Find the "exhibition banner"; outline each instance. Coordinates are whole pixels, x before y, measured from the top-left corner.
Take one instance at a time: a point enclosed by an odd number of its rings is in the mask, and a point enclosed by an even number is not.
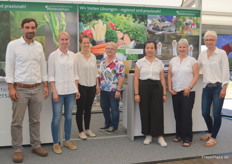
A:
[[[113,13],[130,14],[149,15],[160,15],[179,16],[183,16],[200,17],[200,10],[196,10],[178,9],[163,8],[145,7],[138,7],[132,6],[134,7],[128,6],[118,6],[100,5],[94,5],[84,4],[80,4],[79,6],[78,4],[79,12],[85,12],[104,13]]]
[[[3,32],[0,33],[1,40],[0,41],[0,61],[5,61],[5,53],[7,45],[10,41],[19,38],[22,34],[21,29],[21,20],[27,17],[31,17],[37,20],[38,23],[36,39],[43,45],[46,58],[46,60],[51,52],[58,48],[57,38],[60,31],[66,31],[70,34],[71,42],[69,49],[74,52],[79,51],[79,35],[89,35],[92,46],[91,52],[96,55],[97,59],[101,59],[105,54],[105,43],[110,42],[114,42],[118,44],[117,57],[123,60],[136,60],[144,56],[143,46],[146,41],[157,41],[157,57],[167,63],[171,58],[177,55],[177,42],[182,38],[187,38],[190,44],[189,55],[197,58],[199,53],[200,23],[201,10],[195,10],[180,9],[166,8],[146,7],[132,6],[106,5],[86,4],[50,3],[26,2],[0,2],[0,27]]]
[[[57,4],[49,3],[42,3],[34,2],[36,3],[26,2],[0,2],[0,11],[2,10],[11,11],[11,10],[18,11],[39,11],[56,12],[77,12],[77,5],[72,4],[68,4],[56,3]]]
[[[182,38],[187,38],[190,44],[189,51],[189,55],[197,58],[199,53],[200,14],[200,10],[173,9],[167,8],[142,7],[130,6],[121,6],[99,5],[81,4],[78,5],[79,19],[79,30],[81,35],[88,35],[91,39],[93,47],[91,52],[100,58],[104,55],[106,42],[114,42],[118,44],[117,57],[123,60],[136,60],[144,56],[143,46],[146,41],[157,41],[157,57],[167,63],[172,57],[177,56],[177,42]]]

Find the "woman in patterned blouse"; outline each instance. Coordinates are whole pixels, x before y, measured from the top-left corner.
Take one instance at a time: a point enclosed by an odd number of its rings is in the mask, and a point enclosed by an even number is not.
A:
[[[103,114],[105,119],[105,123],[104,127],[100,128],[100,131],[105,131],[109,134],[116,132],[118,128],[119,120],[119,101],[121,94],[123,86],[124,78],[124,66],[123,62],[116,58],[116,54],[117,46],[114,42],[108,42],[106,48],[106,54],[107,56],[101,60],[99,71],[100,77],[100,91],[101,89],[100,98],[100,104],[103,111]]]

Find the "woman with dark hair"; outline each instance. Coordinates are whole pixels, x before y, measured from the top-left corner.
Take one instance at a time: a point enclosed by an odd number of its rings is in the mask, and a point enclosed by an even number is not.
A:
[[[146,56],[136,62],[134,79],[134,83],[135,101],[139,103],[141,119],[142,133],[146,136],[143,144],[150,144],[153,136],[158,136],[158,143],[163,147],[167,146],[166,142],[162,136],[164,132],[163,109],[163,102],[166,101],[166,86],[164,76],[164,64],[155,56],[156,52],[156,42],[152,41],[145,43],[144,50]]]
[[[95,137],[96,135],[90,129],[91,112],[92,106],[95,96],[95,94],[98,94],[100,90],[99,87],[98,82],[98,78],[97,63],[96,58],[94,54],[90,53],[90,40],[88,36],[84,35],[80,37],[80,41],[81,51],[76,54],[77,71],[79,77],[78,86],[79,91],[81,96],[80,97],[76,102],[77,106],[76,119],[77,125],[79,132],[79,137],[84,140],[87,139],[87,136],[91,137]],[[85,130],[84,132],[83,125],[83,116],[84,118],[84,124]]]

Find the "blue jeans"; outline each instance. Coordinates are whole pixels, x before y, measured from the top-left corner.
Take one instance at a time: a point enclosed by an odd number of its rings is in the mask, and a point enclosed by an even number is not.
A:
[[[215,87],[207,87],[203,88],[202,97],[202,116],[203,116],[207,126],[209,134],[210,133],[212,133],[212,137],[215,138],[216,138],[217,135],[221,126],[221,112],[224,100],[224,98],[219,98],[221,89],[222,89],[221,84],[222,83],[217,83],[217,86]],[[213,103],[213,110],[214,124],[210,115],[210,111],[212,103]]]
[[[59,102],[55,102],[52,97],[52,104],[53,116],[51,125],[53,141],[54,144],[58,144],[59,142],[59,138],[58,134],[59,130],[59,124],[62,113],[62,107],[64,104],[64,111],[65,121],[64,125],[65,135],[65,141],[69,141],[70,139],[71,134],[72,118],[72,112],[75,101],[75,92],[74,94],[60,95],[59,96]]]
[[[100,105],[102,109],[105,120],[105,126],[109,127],[113,127],[114,129],[118,129],[119,119],[119,99],[115,99],[115,92],[111,92],[101,91],[100,96]],[[110,110],[111,108],[111,112]]]

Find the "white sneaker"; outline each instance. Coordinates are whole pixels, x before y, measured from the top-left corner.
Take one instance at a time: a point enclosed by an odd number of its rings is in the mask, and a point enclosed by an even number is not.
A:
[[[92,137],[96,137],[96,133],[95,135],[91,130],[86,130],[85,133],[86,135]]]
[[[146,139],[142,142],[146,145],[147,145],[151,143],[152,141],[152,136],[148,135],[144,138]]]
[[[86,134],[84,132],[80,132],[82,133],[79,133],[79,138],[83,140],[86,140],[87,138]]]
[[[159,137],[158,139],[158,143],[163,147],[166,147],[167,145],[167,144],[163,137]]]

